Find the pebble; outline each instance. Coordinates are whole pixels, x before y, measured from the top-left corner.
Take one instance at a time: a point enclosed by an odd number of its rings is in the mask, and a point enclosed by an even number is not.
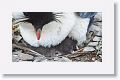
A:
[[[17,51],[11,53],[14,55],[17,55],[21,53],[23,51],[21,50]]]
[[[97,46],[98,44],[98,42],[91,42],[87,45],[90,46]]]
[[[95,20],[97,21],[102,21],[102,13],[100,12],[95,15]],[[98,20],[96,20],[96,19],[97,19]]]
[[[34,57],[28,54],[21,53],[17,55],[19,56],[18,57],[22,60],[32,60],[33,58]]]
[[[19,60],[19,59],[18,55],[12,55],[12,61],[14,62],[18,62]]]
[[[100,31],[95,35],[99,36],[102,36],[102,31]]]
[[[32,61],[25,61],[21,60],[18,62],[34,62]]]
[[[92,60],[95,61],[96,59],[97,58],[93,57]]]
[[[71,62],[73,61],[67,58],[62,56],[57,56],[59,57],[51,57],[46,60],[42,61],[43,62],[54,62],[52,61],[56,62],[54,61],[59,62]]]
[[[101,37],[99,37],[95,36],[93,39],[93,41],[100,41],[101,39]]]
[[[19,41],[23,38],[19,35],[18,35],[14,37],[15,39],[15,40]]]
[[[98,50],[102,48],[102,45],[98,45],[100,46],[96,46],[97,51]]]
[[[100,26],[99,28],[98,26],[93,24],[93,26],[92,24],[89,30],[92,31],[101,31],[102,30]]]
[[[46,60],[46,57],[42,56],[39,56],[34,58],[35,59],[34,62],[40,62]]]
[[[101,22],[96,22],[92,24],[99,28],[101,29],[102,25]]]
[[[102,50],[101,50],[96,53],[102,55]]]
[[[86,47],[82,50],[85,52],[91,51],[95,51],[96,50],[92,47]]]

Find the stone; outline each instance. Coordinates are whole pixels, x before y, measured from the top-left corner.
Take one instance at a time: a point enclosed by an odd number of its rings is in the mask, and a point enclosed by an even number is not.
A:
[[[95,36],[93,39],[93,41],[100,41],[101,39],[101,37],[99,37]]]
[[[63,56],[59,56],[57,57],[51,57],[46,60],[42,61],[43,62],[71,62],[73,61]]]
[[[101,26],[99,26],[92,24],[89,29],[89,31],[102,31],[102,30]]]
[[[97,58],[93,57],[92,60],[95,61],[96,59]]]
[[[22,51],[23,50],[19,50],[11,53],[14,55],[17,55],[21,53]]]
[[[61,56],[57,57],[54,57],[54,61],[63,62],[71,62],[71,60],[65,57]]]
[[[97,46],[98,44],[98,42],[91,42],[87,45],[90,46]]]
[[[28,54],[21,53],[17,55],[19,56],[18,57],[22,60],[33,60],[33,56]]]
[[[19,35],[15,36],[14,35],[14,39],[18,41],[19,41],[23,38]]]
[[[41,62],[47,59],[45,58],[47,57],[41,56],[36,56],[38,57],[34,57],[34,62]]]
[[[97,21],[102,21],[102,13],[100,12],[96,14],[94,20]]]
[[[100,22],[96,22],[92,24],[100,28],[102,27],[102,23]]]
[[[19,58],[18,55],[12,55],[12,61],[15,62],[19,62]]]
[[[96,36],[102,36],[102,31],[100,31],[96,33]]]
[[[95,51],[96,50],[92,47],[86,47],[82,50],[85,52],[91,51]]]

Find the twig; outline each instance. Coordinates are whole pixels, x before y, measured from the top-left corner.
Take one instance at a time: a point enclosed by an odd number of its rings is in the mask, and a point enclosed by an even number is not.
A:
[[[77,52],[73,54],[64,55],[69,58],[73,58],[84,55],[89,54],[90,55],[91,54],[96,55],[96,52]]]
[[[41,55],[39,53],[26,47],[18,45],[13,43],[12,45],[13,47],[17,47],[17,48],[29,51],[34,53],[36,54],[29,53],[27,54],[34,55]]]
[[[25,21],[29,19],[30,18],[23,18],[13,21],[13,24],[17,24],[17,23]]]

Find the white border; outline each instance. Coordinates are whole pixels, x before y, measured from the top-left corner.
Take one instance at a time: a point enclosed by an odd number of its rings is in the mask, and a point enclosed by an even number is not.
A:
[[[5,74],[114,74],[114,5],[112,0],[69,0],[4,0],[0,2],[0,73]],[[89,11],[102,12],[102,30],[103,38],[102,50],[103,58],[102,56],[103,61],[101,62],[38,62],[12,62],[12,43],[11,39],[12,39],[11,29],[12,21],[11,23],[12,12],[17,12],[15,11],[20,11],[18,12],[25,11],[38,11],[36,12],[43,11],[60,11],[67,12],[65,11],[76,12],[87,12]]]

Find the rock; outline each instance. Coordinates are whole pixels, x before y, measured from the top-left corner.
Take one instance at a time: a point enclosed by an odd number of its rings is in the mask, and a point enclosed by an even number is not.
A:
[[[18,55],[12,55],[12,61],[15,62],[19,62],[19,58]]]
[[[90,46],[97,46],[98,44],[98,42],[91,42],[87,45]]]
[[[56,57],[60,55],[61,55],[63,54],[55,49],[50,49],[49,52],[43,54],[44,56],[49,57]]]
[[[102,31],[100,31],[96,33],[96,36],[102,36]]]
[[[18,62],[34,62],[29,60],[27,61],[25,61],[21,60]]]
[[[97,45],[99,46],[96,46],[97,51],[98,50],[102,48],[102,45]]]
[[[102,27],[102,23],[100,22],[97,22],[93,23],[93,25],[98,26],[100,29]]]
[[[93,41],[100,41],[101,39],[101,37],[99,37],[95,36],[93,39]]]
[[[96,14],[94,18],[94,21],[102,21],[102,13],[100,12]]]
[[[17,36],[14,36],[14,39],[18,41],[19,41],[23,38],[19,35],[15,35]]]
[[[102,32],[102,13],[100,12],[96,14],[93,21],[92,21],[91,25],[88,30],[90,31],[97,32]]]
[[[29,55],[30,54],[19,53],[18,56],[21,60],[33,60],[33,56]]]
[[[85,52],[91,51],[95,51],[96,50],[92,47],[86,47],[82,50]]]
[[[45,58],[47,57],[41,56],[36,56],[38,57],[34,57],[34,62],[41,62],[47,59]]]
[[[91,25],[89,29],[89,31],[94,31],[92,32],[98,31],[96,32],[102,31],[102,30],[101,26],[93,25],[95,24],[97,23],[95,23]]]
[[[17,55],[21,53],[22,51],[23,50],[19,50],[11,53],[14,55]]]
[[[65,57],[61,56],[57,57],[54,57],[54,61],[63,62],[71,62],[71,60]]]
[[[54,62],[52,61],[57,62],[71,62],[73,61],[63,56],[58,56],[60,57],[50,57],[46,60],[42,61],[43,62]]]
[[[92,60],[95,61],[96,59],[96,57],[92,57]]]
[[[18,51],[12,52],[12,60],[13,62],[17,62],[21,60],[20,59],[18,55],[19,54],[23,51],[19,50]]]

